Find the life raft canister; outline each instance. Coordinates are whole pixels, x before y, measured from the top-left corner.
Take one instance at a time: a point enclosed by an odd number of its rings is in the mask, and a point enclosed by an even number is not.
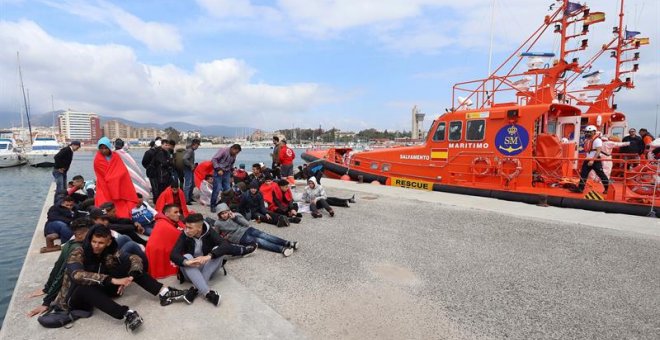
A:
[[[640,164],[631,170],[633,174],[627,181],[627,185],[630,190],[637,194],[645,196],[650,196],[654,195],[654,187],[655,189],[655,194],[660,195],[660,187],[655,185],[656,176],[658,175],[658,166],[653,164],[648,163],[646,164]]]
[[[498,174],[502,177],[508,182],[509,182],[519,176],[522,170],[521,162],[516,158],[510,158],[501,158],[498,162]],[[513,171],[509,172],[505,171],[505,164],[511,164],[515,167]]]
[[[472,171],[475,175],[480,177],[485,176],[490,172],[491,168],[491,162],[489,158],[487,157],[476,157],[472,159],[471,167]]]

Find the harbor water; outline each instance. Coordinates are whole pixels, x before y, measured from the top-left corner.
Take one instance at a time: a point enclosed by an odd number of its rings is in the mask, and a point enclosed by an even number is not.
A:
[[[4,320],[5,314],[18,277],[48,190],[53,179],[51,172],[53,168],[35,168],[28,166],[0,169],[0,187],[2,191],[0,198],[0,207],[2,212],[0,216],[0,248],[2,255],[0,259],[0,325]],[[87,180],[94,179],[94,173],[92,165],[95,151],[81,151],[75,153],[71,168],[68,173],[68,181],[74,176],[80,174]],[[235,165],[245,164],[247,171],[251,171],[251,164],[261,162],[270,167],[271,160],[270,155],[272,149],[245,149],[238,155]],[[198,162],[209,160],[218,148],[209,148],[196,150],[196,158]],[[129,152],[139,164],[146,149],[134,149]],[[305,150],[295,149],[296,154],[295,165],[304,163],[300,157]],[[44,283],[48,279],[44,276]]]

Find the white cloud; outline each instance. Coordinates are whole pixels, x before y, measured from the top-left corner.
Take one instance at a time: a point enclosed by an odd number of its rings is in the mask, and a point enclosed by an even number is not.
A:
[[[87,20],[99,22],[110,25],[116,25],[138,41],[146,45],[149,49],[154,51],[177,52],[183,50],[183,46],[181,37],[176,27],[166,24],[154,22],[147,22],[115,5],[103,0],[98,0],[93,4],[83,0],[53,1],[44,0],[44,3],[48,5],[81,17]]]
[[[197,64],[191,72],[172,65],[155,66],[141,63],[131,48],[119,45],[93,45],[62,41],[51,36],[32,21],[9,22],[0,20],[0,44],[5,52],[0,55],[0,72],[3,76],[3,83],[16,84],[16,52],[20,50],[26,87],[30,88],[34,113],[50,110],[50,94],[55,97],[56,108],[67,108],[95,111],[103,115],[118,116],[144,122],[182,120],[200,124],[221,124],[266,127],[287,127],[291,119],[300,118],[318,104],[327,101],[328,90],[316,83],[304,83],[277,85],[251,81],[256,71],[242,61],[234,59],[215,60]],[[0,113],[15,107],[15,94],[8,90],[0,96]]]

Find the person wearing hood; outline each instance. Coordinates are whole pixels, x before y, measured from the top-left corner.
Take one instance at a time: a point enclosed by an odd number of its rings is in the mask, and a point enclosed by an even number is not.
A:
[[[282,227],[289,226],[289,220],[284,216],[267,210],[262,193],[259,191],[260,185],[259,181],[255,178],[250,184],[249,190],[242,194],[238,210],[243,216],[249,220],[255,219],[259,223],[264,222]]]
[[[287,257],[291,255],[295,249],[299,247],[298,242],[285,240],[273,235],[269,234],[250,226],[249,221],[243,217],[240,213],[233,213],[225,203],[219,204],[218,220],[215,220],[214,227],[220,235],[231,243],[247,246],[253,246],[258,245],[259,248],[265,249],[273,252],[280,253]]]
[[[93,164],[96,177],[96,184],[95,205],[99,206],[104,203],[109,201],[113,202],[116,209],[116,216],[123,218],[130,218],[132,209],[138,201],[136,192],[129,173],[122,159],[111,151],[111,145],[110,140],[106,137],[102,137],[98,143],[98,151],[95,156]]]
[[[220,303],[221,296],[215,290],[211,290],[208,282],[223,264],[225,255],[247,255],[257,249],[251,246],[246,247],[231,244],[220,236],[217,232],[206,223],[202,214],[192,213],[185,220],[185,227],[170,254],[171,261],[179,267],[184,277],[192,282],[194,286],[208,301],[216,306]]]
[[[62,310],[71,310],[76,309],[90,311],[95,307],[116,319],[124,319],[127,328],[134,331],[144,322],[137,312],[124,305],[120,305],[111,298],[122,295],[125,289],[134,282],[151,294],[158,297],[162,306],[166,306],[177,300],[183,300],[191,304],[192,294],[189,290],[180,290],[165,286],[143,271],[142,261],[137,255],[126,256],[118,251],[116,241],[112,236],[109,228],[101,225],[95,225],[88,232],[83,242],[82,246],[72,251],[67,261],[66,270],[61,289],[53,303]]]
[[[302,197],[303,201],[310,204],[311,215],[315,218],[319,218],[323,215],[319,212],[319,208],[323,208],[329,213],[331,217],[334,217],[334,211],[330,206],[327,201],[327,195],[322,185],[318,184],[315,177],[312,177],[307,180],[307,185],[304,189],[303,195]]]
[[[157,214],[155,218],[156,223],[146,247],[146,255],[150,263],[149,274],[156,278],[162,278],[177,274],[178,270],[177,266],[170,261],[170,254],[181,233],[184,226],[181,220],[180,208],[172,204],[167,204],[162,210],[162,212]]]
[[[170,186],[165,189],[160,195],[156,203],[155,207],[156,211],[162,212],[163,208],[167,205],[172,204],[177,206],[185,219],[189,215],[189,211],[187,207],[186,202],[185,196],[183,192],[180,188],[178,182],[173,182]]]

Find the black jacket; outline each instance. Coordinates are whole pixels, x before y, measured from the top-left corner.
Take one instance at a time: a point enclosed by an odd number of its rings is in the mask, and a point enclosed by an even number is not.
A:
[[[124,218],[110,217],[112,218],[108,218],[109,223],[108,227],[113,230],[118,232],[119,233],[125,233],[133,231],[136,231],[137,229],[134,223],[131,219]]]
[[[202,252],[204,256],[210,254],[214,259],[224,255],[241,255],[243,252],[243,247],[241,246],[231,244],[217,233],[213,228],[209,228],[206,222],[204,223],[201,237],[202,245]],[[180,236],[170,254],[170,260],[178,266],[183,267],[184,265],[184,254],[190,254],[194,256],[195,244],[195,239],[187,236],[184,231]]]
[[[267,210],[264,203],[263,196],[259,191],[253,196],[249,190],[242,194],[240,204],[238,209],[241,214],[245,216],[249,211],[251,214],[258,213],[266,215],[268,211]]]
[[[54,205],[49,208],[47,215],[47,222],[56,221],[61,221],[70,224],[71,221],[77,217],[76,211],[65,208],[60,205]]]
[[[166,150],[158,147],[154,149],[155,151],[153,157],[151,161],[151,168],[153,168],[153,172],[154,178],[158,183],[168,183],[172,180],[172,176],[174,167],[173,156]]]
[[[640,136],[630,137],[632,136],[627,136],[622,139],[623,142],[630,142],[630,145],[626,147],[621,148],[621,152],[624,153],[632,153],[639,154],[643,153],[644,149],[644,144],[643,140]]]
[[[73,157],[73,151],[70,146],[67,146],[63,148],[54,156],[54,168],[57,169],[64,168],[66,172],[67,171],[68,171],[72,161]]]

